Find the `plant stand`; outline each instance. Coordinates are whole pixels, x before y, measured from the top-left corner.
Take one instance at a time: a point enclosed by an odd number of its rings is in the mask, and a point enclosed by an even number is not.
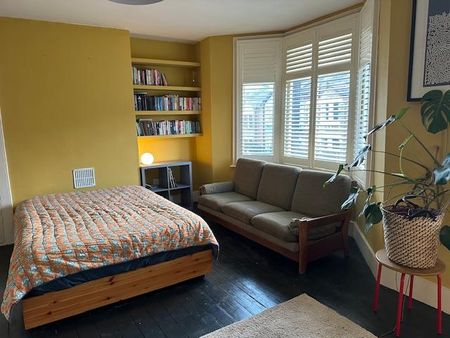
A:
[[[372,307],[373,311],[377,312],[378,308],[381,277],[382,268],[383,266],[395,271],[401,273],[400,286],[398,297],[396,322],[394,332],[396,337],[400,337],[400,327],[401,323],[404,293],[405,275],[409,275],[408,311],[412,309],[414,276],[437,276],[437,333],[442,335],[442,290],[441,292],[442,285],[441,276],[447,266],[443,263],[439,258],[435,266],[429,269],[413,269],[401,266],[390,260],[387,256],[385,249],[381,250],[377,251],[376,256],[378,263],[378,267],[375,291]]]

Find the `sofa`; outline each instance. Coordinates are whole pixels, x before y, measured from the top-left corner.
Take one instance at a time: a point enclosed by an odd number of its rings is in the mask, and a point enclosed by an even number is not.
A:
[[[201,186],[198,206],[204,217],[222,225],[231,230],[298,262],[299,272],[304,274],[308,263],[337,250],[341,250],[348,256],[348,226],[352,210],[341,210],[341,206],[348,196],[353,183],[347,176],[339,175],[334,183],[323,186],[332,174],[318,171],[301,169],[297,167],[270,163],[250,159],[240,158],[237,162],[232,181],[212,183]]]

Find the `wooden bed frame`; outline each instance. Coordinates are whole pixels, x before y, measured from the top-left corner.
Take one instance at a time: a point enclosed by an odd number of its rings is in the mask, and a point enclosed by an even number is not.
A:
[[[24,327],[28,329],[82,313],[86,311],[110,304],[185,281],[194,278],[202,276],[211,271],[213,259],[212,250],[207,250],[157,264],[87,282],[64,290],[46,293],[42,295],[23,299],[23,309]]]

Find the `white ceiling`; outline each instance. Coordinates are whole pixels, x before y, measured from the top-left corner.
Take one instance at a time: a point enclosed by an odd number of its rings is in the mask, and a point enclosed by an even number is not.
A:
[[[140,6],[132,6],[124,5],[105,0],[0,0],[0,16],[24,18],[125,29],[136,35],[188,41],[197,41],[209,36],[284,30],[332,12],[352,5],[361,2],[361,0],[166,0],[152,5]]]

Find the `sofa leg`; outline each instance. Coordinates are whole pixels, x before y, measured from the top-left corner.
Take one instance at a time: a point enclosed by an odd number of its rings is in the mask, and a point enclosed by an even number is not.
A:
[[[303,261],[299,261],[299,269],[298,267],[299,274],[304,274],[306,272],[307,262],[308,261],[301,262]]]

